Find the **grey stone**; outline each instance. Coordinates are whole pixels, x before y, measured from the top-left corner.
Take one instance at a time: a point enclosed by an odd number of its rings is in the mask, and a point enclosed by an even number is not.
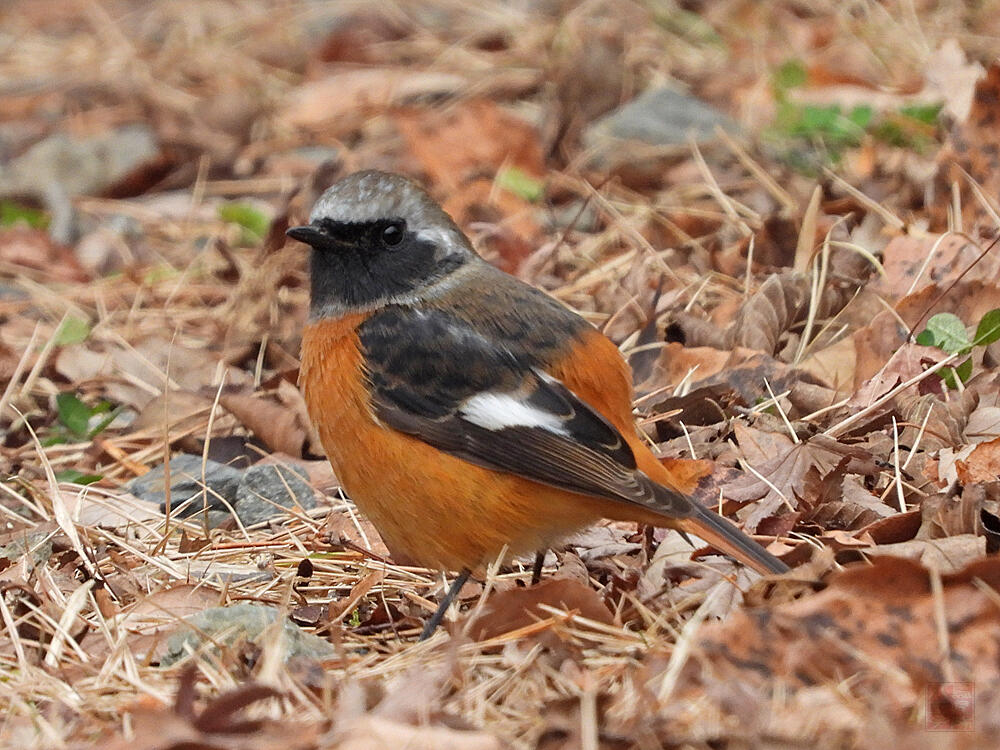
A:
[[[284,515],[283,508],[300,507],[308,510],[316,506],[315,492],[308,483],[308,476],[306,472],[296,467],[268,464],[252,466],[244,472],[236,492],[235,508],[243,525],[249,525]]]
[[[15,562],[30,552],[33,565],[40,565],[46,562],[51,556],[53,548],[50,532],[26,531],[23,536],[16,537],[6,545],[0,546],[0,558],[5,558]]]
[[[14,285],[0,282],[0,300],[22,300],[29,299],[30,295],[22,288]]]
[[[218,525],[228,514],[228,509],[224,500],[231,505],[235,503],[242,472],[211,460],[205,462],[203,486],[202,479],[202,456],[182,454],[170,460],[170,492],[171,508],[176,509],[184,503],[189,503],[179,511],[183,517],[200,513],[205,502],[212,511],[226,511],[220,516],[210,516],[211,525]],[[158,503],[161,510],[165,510],[166,495],[165,466],[160,465],[141,477],[137,477],[126,484],[124,488],[138,497]]]
[[[155,158],[160,151],[154,131],[144,125],[133,124],[124,126],[87,138],[77,138],[64,133],[56,133],[40,141],[5,164],[0,164],[0,196],[29,196],[47,202],[55,190],[68,197],[100,194],[115,184],[132,171]]]
[[[252,642],[263,648],[267,647],[263,639],[281,638],[285,659],[302,658],[321,660],[333,657],[335,652],[331,644],[319,637],[305,632],[282,615],[277,608],[251,603],[242,603],[226,607],[210,608],[185,619],[185,625],[168,638],[165,655],[161,660],[161,666],[168,666],[209,644],[213,653],[218,654],[218,645],[235,646],[243,642]],[[274,627],[280,616],[281,620],[280,626]]]
[[[305,161],[312,163],[317,167],[330,162],[335,162],[340,159],[341,151],[335,147],[322,145],[307,145],[293,149],[291,153],[296,157]]]
[[[666,88],[649,90],[589,126],[584,133],[584,143],[589,148],[599,148],[610,139],[635,140],[657,146],[686,145],[692,136],[698,141],[714,140],[716,125],[733,134],[740,132],[738,124],[728,116],[697,98]]]

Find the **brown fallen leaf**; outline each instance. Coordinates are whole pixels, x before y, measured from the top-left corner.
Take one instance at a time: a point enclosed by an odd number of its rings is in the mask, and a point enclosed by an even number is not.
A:
[[[207,423],[208,415],[214,400],[201,394],[188,391],[169,390],[161,395],[155,397],[144,406],[131,426],[133,432],[144,432],[157,438],[167,432],[171,435],[178,434],[185,434]]]
[[[839,498],[822,503],[802,517],[803,521],[819,524],[822,528],[850,530],[864,528],[880,519],[890,517],[898,512],[864,487],[860,476],[852,474],[841,476],[834,472],[830,477],[835,483],[839,478]]]
[[[304,447],[309,436],[308,422],[304,424],[302,414],[296,409],[280,403],[271,398],[255,396],[248,393],[223,393],[218,402],[228,411],[235,416],[250,430],[273,452],[279,452],[298,458],[302,457]]]
[[[896,236],[890,241],[883,252],[884,276],[876,277],[867,288],[884,296],[889,302],[894,303],[929,284],[936,284],[943,287],[962,276],[965,281],[980,280],[989,281],[995,279],[1000,272],[1000,255],[989,253],[966,272],[984,249],[971,242],[965,236],[930,234],[922,236],[908,234]]]
[[[357,551],[369,552],[377,559],[388,559],[392,556],[375,527],[365,516],[356,513],[352,515],[335,509],[329,513],[324,521],[320,535],[327,544],[344,546]],[[400,564],[400,560],[393,560]]]
[[[515,169],[532,179],[540,180],[546,172],[539,134],[533,125],[501,108],[491,100],[479,98],[467,100],[446,108],[410,108],[396,111],[394,119],[410,150],[437,189],[446,197],[442,205],[461,227],[476,223],[492,225],[481,238],[484,254],[495,257],[499,266],[514,273],[542,241],[542,231],[535,218],[535,207],[525,198],[495,184],[494,179],[501,169]]]
[[[85,282],[90,278],[70,249],[54,242],[46,231],[16,227],[0,229],[0,262],[24,269],[37,279],[52,282]]]
[[[111,750],[311,750],[316,748],[323,726],[315,722],[279,721],[246,717],[243,712],[259,701],[280,697],[281,693],[271,687],[254,683],[243,684],[205,702],[200,708],[195,705],[195,684],[197,672],[194,668],[186,668],[181,676],[174,705],[166,708],[149,700],[132,707],[129,736],[121,736],[103,745]]]
[[[968,231],[996,228],[993,213],[976,195],[970,183],[970,178],[982,191],[988,205],[996,206],[1000,195],[1000,156],[996,148],[996,123],[1000,113],[1000,63],[995,62],[987,69],[986,76],[977,82],[971,108],[967,120],[954,126],[949,135],[948,141],[937,157],[938,169],[934,182],[935,195],[951,197],[953,185],[957,185],[962,209],[962,226]],[[942,227],[947,225],[947,208],[952,202],[947,199],[934,201],[930,204],[931,226]]]
[[[495,102],[485,99],[471,99],[446,109],[408,109],[395,113],[395,120],[408,145],[434,183],[448,194],[484,174],[491,176],[504,165],[516,167],[530,176],[538,178],[544,174],[544,162],[537,131],[528,122],[501,109]]]
[[[325,135],[344,135],[360,125],[369,113],[385,111],[388,107],[397,106],[422,97],[455,93],[468,83],[464,77],[454,74],[389,67],[340,70],[318,80],[305,83],[292,90],[280,108],[280,124],[286,128],[307,129],[322,129]]]
[[[669,342],[661,349],[648,382],[673,383],[689,382],[694,388],[725,388],[735,394],[739,402],[754,403],[758,398],[767,397],[766,380],[776,394],[789,389],[798,381],[817,382],[810,374],[793,370],[790,366],[765,353],[740,347],[728,350],[705,346],[690,346],[675,342]]]
[[[992,440],[978,444],[965,460],[957,460],[956,465],[959,481],[964,485],[980,482],[990,482],[1000,480],[1000,437]]]
[[[674,488],[691,495],[702,480],[710,476],[715,468],[713,462],[703,459],[689,459],[663,458],[659,461],[669,470]]]
[[[349,722],[337,732],[336,750],[379,750],[396,747],[408,750],[503,750],[508,746],[498,738],[486,732],[451,729],[443,726],[419,726],[397,722],[376,716],[365,716]]]
[[[862,449],[845,445],[824,435],[818,435],[793,445],[754,467],[753,471],[723,487],[723,495],[726,499],[741,503],[757,502],[743,514],[746,530],[753,532],[764,519],[776,514],[782,506],[795,511],[800,501],[810,499],[810,506],[816,498],[807,498],[810,486],[814,487],[834,470],[868,475],[877,474],[879,470],[871,455]]]
[[[945,356],[940,349],[905,342],[874,376],[859,387],[845,406],[850,410],[859,410],[867,407],[901,383],[916,377]]]
[[[553,578],[527,588],[511,588],[493,595],[468,627],[468,633],[476,641],[488,640],[552,617],[551,613],[538,608],[540,604],[575,613],[585,618],[609,625],[613,624],[614,618],[594,589],[576,580],[567,578]]]
[[[910,541],[891,544],[880,545],[865,551],[865,556],[871,558],[881,557],[904,558],[916,561],[925,567],[947,573],[955,573],[976,560],[983,557],[986,551],[986,540],[984,536],[967,533],[938,539],[914,539]]]
[[[833,389],[832,394],[828,391],[824,394],[810,394],[812,398],[828,398],[828,403],[816,405],[818,409],[840,400],[850,395],[853,391],[857,361],[856,349],[853,340],[848,336],[830,345],[814,352],[796,365],[796,370],[810,374],[819,381]],[[801,384],[796,384],[793,389],[798,388]],[[797,399],[791,397],[794,404]]]
[[[995,603],[1000,583],[1000,559],[979,559],[956,573],[941,575],[940,593],[935,593],[930,571],[915,562],[886,556],[833,575],[824,591],[774,605],[734,610],[724,622],[703,624],[692,636],[692,656],[679,672],[669,655],[648,654],[642,683],[646,690],[618,694],[604,713],[613,729],[625,718],[624,731],[638,720],[647,724],[670,717],[675,722],[684,719],[688,700],[698,701],[697,714],[685,718],[702,721],[706,715],[738,715],[746,708],[748,723],[763,700],[777,692],[794,707],[787,716],[791,721],[842,681],[844,675],[852,675],[852,701],[877,702],[880,721],[911,722],[915,713],[926,708],[927,689],[938,683],[958,681],[990,691],[1000,656],[1000,612]],[[821,711],[811,716],[811,729],[840,727],[841,733],[855,726]],[[967,726],[972,705],[958,710],[943,728]],[[768,727],[774,728],[774,716],[768,717]]]
[[[990,440],[1000,436],[1000,390],[991,385],[988,391],[975,393],[975,404],[969,413],[964,429],[965,438],[969,441],[974,443],[986,440]]]
[[[919,531],[921,523],[921,513],[918,509],[904,513],[898,513],[873,522],[859,530],[856,535],[859,539],[869,538],[877,545],[885,545],[912,540]]]
[[[219,604],[219,593],[207,587],[190,584],[179,584],[162,588],[142,597],[122,614],[119,625],[127,635],[128,644],[133,653],[156,660],[165,652],[167,635],[175,630],[185,618]]]

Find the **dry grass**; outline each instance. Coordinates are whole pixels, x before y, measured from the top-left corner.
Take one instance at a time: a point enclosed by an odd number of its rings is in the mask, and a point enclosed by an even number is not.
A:
[[[892,174],[832,175],[825,191],[742,142],[685,147],[664,161],[658,185],[590,168],[572,135],[576,113],[559,92],[582,86],[573,104],[609,91],[617,102],[661,80],[682,79],[719,103],[733,90],[732,110],[753,130],[774,113],[767,74],[822,26],[834,38],[815,63],[849,57],[843,73],[905,89],[942,39],[953,35],[970,55],[995,49],[988,13],[957,3],[816,3],[808,11],[785,4],[712,3],[703,15],[627,2],[583,2],[549,14],[538,4],[389,3],[356,27],[333,23],[368,5],[251,2],[22,3],[1,12],[0,122],[89,136],[127,122],[148,122],[161,139],[168,170],[133,176],[143,188],[136,197],[46,197],[51,212],[70,206],[84,240],[113,225],[128,229],[102,241],[121,256],[110,275],[88,268],[78,281],[62,247],[38,264],[0,253],[3,374],[0,510],[9,562],[0,566],[0,738],[9,747],[224,747],[455,747],[576,748],[855,746],[910,737],[923,717],[918,701],[886,700],[886,721],[867,702],[890,684],[894,695],[918,695],[925,678],[843,639],[859,670],[806,687],[774,662],[764,683],[736,681],[704,646],[707,631],[748,603],[775,610],[811,593],[814,582],[879,543],[832,518],[761,535],[795,563],[813,560],[782,583],[755,582],[718,558],[696,559],[669,535],[651,558],[624,526],[574,545],[557,570],[615,610],[606,622],[548,603],[510,632],[474,640],[472,619],[531,575],[521,568],[497,568],[465,594],[457,619],[424,644],[414,640],[445,583],[438,572],[392,565],[349,501],[327,486],[326,504],[253,526],[215,529],[133,503],[120,486],[180,450],[212,455],[217,443],[249,432],[218,400],[232,388],[292,404],[283,376],[294,371],[307,300],[304,257],[274,240],[241,247],[241,228],[219,218],[218,207],[229,200],[251,201],[277,225],[302,218],[316,190],[300,146],[338,148],[336,174],[371,165],[428,173],[392,124],[398,109],[438,113],[479,96],[534,122],[547,158],[547,208],[502,211],[466,225],[486,257],[503,264],[510,246],[495,239],[529,215],[539,233],[519,272],[602,327],[629,356],[657,355],[637,402],[650,441],[668,457],[701,457],[757,477],[771,489],[791,508],[798,493],[731,447],[733,429],[782,436],[770,451],[792,449],[823,467],[817,433],[874,456],[868,491],[906,514],[939,489],[923,475],[948,443],[946,413],[971,416],[960,392],[903,416],[952,355],[906,372],[913,351],[901,347],[867,382],[900,375],[860,406],[853,384],[824,383],[806,409],[792,368],[846,340],[874,318],[830,257],[854,256],[859,279],[876,278],[885,238],[919,228],[925,217],[913,214],[912,162]],[[723,370],[740,371],[755,347],[733,318],[773,320],[783,349],[747,375],[761,400],[728,409],[723,427],[679,423],[684,437],[663,438],[656,425],[676,418],[679,401],[712,365],[707,340],[677,377],[666,338],[642,332],[655,303],[654,317],[692,327],[696,316],[727,332],[734,359]],[[333,644],[332,658],[287,662],[275,630],[249,645],[203,649],[166,668],[157,663],[164,638],[190,613],[239,602],[270,604]],[[57,428],[55,396],[70,389],[89,405],[104,399],[129,405],[127,416],[96,437],[44,444]],[[934,573],[934,626],[946,682],[967,680],[952,664],[945,582]],[[797,226],[785,263],[750,263],[777,217]],[[302,86],[337,73],[345,94],[305,107],[295,96]],[[86,340],[65,346],[58,337],[70,318],[88,321]],[[56,479],[66,468],[98,473],[103,481],[86,488]],[[622,70],[587,67],[605,41]],[[764,280],[785,265],[780,299],[762,293]],[[242,709],[265,724],[234,729],[228,717]],[[250,682],[272,687],[280,697],[237,693]],[[184,708],[195,704],[220,720],[213,729]],[[350,78],[357,70],[378,71],[393,84]],[[347,64],[324,63],[317,50],[326,39],[326,55],[348,55]],[[704,499],[721,504],[726,474]],[[945,551],[963,562],[977,556],[953,545]],[[439,76],[399,83],[406,71]],[[800,317],[790,299],[806,289]],[[325,122],[315,108],[338,113]]]

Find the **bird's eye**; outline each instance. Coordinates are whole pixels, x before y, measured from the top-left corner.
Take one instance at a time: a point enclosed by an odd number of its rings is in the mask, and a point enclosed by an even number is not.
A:
[[[393,222],[384,227],[381,233],[381,241],[388,246],[397,246],[403,239],[404,235],[403,226],[398,222]]]

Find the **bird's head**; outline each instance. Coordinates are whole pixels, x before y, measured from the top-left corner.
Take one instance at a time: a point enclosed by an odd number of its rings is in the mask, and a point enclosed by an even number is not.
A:
[[[377,171],[362,171],[348,176],[325,191],[311,210],[309,225],[289,228],[287,235],[312,247],[311,276],[311,317],[315,319],[375,308],[388,304],[415,299],[425,290],[440,284],[465,265],[479,259],[469,241],[444,210],[417,184],[403,176]]]

